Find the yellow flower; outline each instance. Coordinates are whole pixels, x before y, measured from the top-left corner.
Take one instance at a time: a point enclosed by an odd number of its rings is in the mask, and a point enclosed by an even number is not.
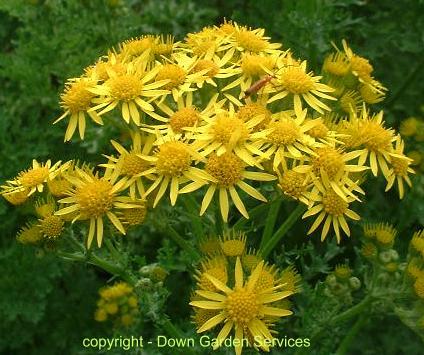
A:
[[[146,193],[141,175],[150,168],[150,163],[138,155],[148,155],[153,147],[154,137],[142,137],[139,132],[132,132],[132,145],[129,151],[116,141],[112,140],[111,143],[120,155],[116,158],[112,156],[106,156],[110,161],[106,164],[100,164],[100,166],[108,168],[112,171],[116,171],[119,175],[127,177],[127,180],[124,189],[129,188],[129,195],[135,200],[137,191],[140,197]],[[146,178],[152,178],[149,174]]]
[[[351,276],[352,272],[352,271],[348,265],[338,265],[335,267],[334,274],[338,279],[342,280],[346,280]]]
[[[383,97],[384,93],[387,89],[379,82],[372,77],[373,67],[367,59],[353,53],[352,49],[350,48],[344,39],[342,42],[344,52],[349,62],[350,66],[350,70],[353,75],[358,78],[359,82],[367,85],[367,89],[379,95],[379,99]]]
[[[399,131],[402,136],[408,137],[413,136],[417,133],[419,126],[419,122],[417,118],[413,117],[409,117],[401,122]]]
[[[266,202],[266,198],[255,189],[243,181],[243,179],[248,179],[260,181],[271,181],[275,179],[275,176],[269,174],[245,170],[245,166],[240,158],[238,158],[235,154],[227,152],[219,156],[215,154],[210,155],[206,163],[205,170],[209,176],[209,186],[204,196],[201,207],[200,216],[204,213],[210,204],[216,190],[219,190],[219,201],[222,218],[226,223],[228,219],[229,207],[228,192],[236,207],[245,218],[249,218],[248,214],[242,201],[235,188],[237,186],[251,196],[261,201]],[[190,191],[190,184],[180,192],[184,193]]]
[[[230,59],[233,55],[236,49],[229,49],[230,45],[228,43],[227,37],[220,34],[218,28],[204,27],[201,31],[194,33],[189,33],[185,40],[185,45],[192,51],[194,55],[199,57],[199,58],[207,60],[213,60],[218,57],[225,52],[224,57],[227,53],[231,54]]]
[[[331,225],[332,225],[337,239],[338,244],[340,241],[340,227],[348,237],[350,235],[350,231],[345,216],[355,220],[359,220],[360,216],[349,208],[349,203],[356,200],[350,196],[348,196],[344,199],[334,192],[332,188],[326,185],[316,182],[314,189],[311,194],[311,199],[315,202],[315,206],[308,209],[301,218],[304,218],[319,214],[318,215],[307,234],[309,235],[318,228],[321,223],[325,220],[321,234],[321,240],[323,241],[326,237],[329,231]]]
[[[281,173],[277,170],[278,180],[278,186],[282,191],[286,195],[307,205],[311,204],[310,203],[308,190],[311,183],[306,174],[297,172],[292,169],[286,169]]]
[[[258,140],[265,137],[268,131],[255,132],[254,128],[266,117],[262,115],[255,116],[246,121],[241,120],[233,111],[221,110],[217,110],[215,116],[209,117],[204,116],[205,125],[192,129],[195,134],[196,145],[199,149],[203,149],[202,155],[206,156],[213,152],[220,156],[225,153],[233,153],[250,166],[256,166],[261,168],[257,160],[252,157],[255,155],[265,156],[259,148],[262,143]]]
[[[199,188],[204,185],[209,177],[201,170],[191,165],[196,161],[201,161],[205,158],[198,153],[196,147],[182,141],[175,140],[173,136],[159,137],[158,147],[154,155],[150,156],[141,154],[137,155],[150,163],[154,166],[146,170],[140,175],[154,175],[154,181],[145,194],[147,196],[155,190],[159,188],[154,201],[153,208],[157,205],[169,186],[170,190],[170,196],[171,206],[175,205],[179,193],[183,193],[179,185],[191,181],[193,182],[187,186],[185,192],[191,192]]]
[[[358,199],[352,192],[355,191],[362,194],[366,193],[358,186],[358,184],[349,177],[350,174],[365,171],[367,167],[357,164],[346,164],[350,161],[357,158],[361,153],[361,151],[357,151],[345,152],[344,150],[332,145],[327,144],[325,145],[319,145],[313,148],[313,154],[310,159],[310,164],[298,165],[292,169],[299,173],[308,174],[314,184],[320,184],[320,181],[331,188],[339,197],[346,201],[348,197]]]
[[[350,64],[347,58],[344,54],[340,52],[336,52],[329,55],[325,58],[323,66],[323,71],[339,77],[342,77],[349,73],[350,68]]]
[[[120,51],[124,56],[129,58],[141,56],[145,51],[152,51],[155,43],[155,38],[151,35],[147,35],[145,36],[137,37],[125,41],[120,44]],[[153,55],[152,58],[153,60]]]
[[[302,115],[294,118],[285,112],[284,111],[274,116],[274,118],[265,128],[268,132],[265,138],[259,140],[259,142],[263,144],[263,148],[261,148],[267,158],[271,158],[273,155],[273,168],[275,172],[282,162],[285,166],[285,157],[302,160],[304,153],[313,154],[313,151],[309,148],[316,145],[315,140],[305,133],[317,124],[316,120],[305,121],[306,113],[306,109],[302,111]]]
[[[171,92],[173,100],[177,102],[179,97],[185,93],[197,90],[191,86],[197,83],[204,82],[207,78],[208,68],[198,71],[193,72],[198,60],[195,56],[193,58],[181,53],[173,55],[173,62],[165,62],[164,64],[160,64],[155,67],[157,71],[156,80],[158,82],[167,81],[163,88]]]
[[[407,173],[414,173],[413,169],[409,167],[413,160],[404,155],[404,143],[400,136],[398,135],[395,142],[395,147],[389,158],[389,166],[387,174],[385,174],[387,181],[387,185],[385,191],[390,190],[396,179],[400,199],[404,198],[404,188],[403,184],[404,180],[411,188],[412,186],[411,181]]]
[[[92,100],[97,105],[89,109],[92,111],[102,110],[97,114],[100,115],[112,110],[121,103],[121,112],[123,120],[128,124],[132,121],[137,125],[141,124],[139,108],[144,113],[149,114],[154,111],[154,107],[149,103],[152,100],[167,94],[168,90],[158,89],[165,86],[167,82],[166,80],[158,80],[152,82],[159,71],[157,67],[147,71],[147,62],[145,57],[139,57],[136,62],[127,63],[125,73],[117,73],[109,70],[109,79],[104,82],[94,87],[89,91],[99,96]]]
[[[225,86],[222,90],[228,99],[237,105],[238,104],[237,99],[240,99],[244,96],[246,96],[245,92],[261,78],[267,77],[268,73],[273,73],[277,61],[277,57],[263,54],[254,54],[244,53],[236,67],[232,68],[232,73],[238,75],[238,77]],[[237,94],[233,95],[226,92],[236,87],[238,87]]]
[[[43,193],[44,185],[49,179],[53,179],[62,171],[66,170],[68,166],[68,163],[61,165],[61,161],[59,161],[52,166],[50,159],[45,163],[39,163],[37,160],[33,159],[32,164],[32,168],[20,172],[14,180],[7,181],[7,185],[3,185],[1,195],[9,194],[13,194],[19,191],[22,192],[27,190],[27,197],[37,191]]]
[[[76,176],[66,176],[75,187],[67,193],[70,196],[60,200],[59,203],[71,205],[55,212],[56,216],[78,213],[73,220],[87,220],[89,223],[89,232],[87,238],[87,246],[89,249],[96,233],[97,245],[100,247],[102,243],[104,226],[104,217],[107,217],[118,230],[125,235],[125,229],[115,213],[116,209],[134,208],[138,207],[130,197],[118,196],[118,193],[122,191],[126,182],[126,178],[117,181],[118,177],[117,173],[110,174],[110,170],[106,170],[104,177],[90,174],[80,168],[76,168]]]
[[[233,231],[224,234],[220,241],[221,248],[224,255],[232,257],[237,256],[241,256],[245,252],[246,240],[246,234],[242,232],[231,230]]]
[[[414,233],[411,242],[411,246],[419,253],[424,257],[424,230],[420,230],[420,231]]]
[[[210,117],[214,114],[215,110],[221,108],[224,103],[224,100],[217,102],[218,94],[213,95],[204,109],[202,110],[193,105],[193,92],[189,92],[185,95],[179,96],[177,102],[177,107],[175,110],[168,106],[164,101],[157,104],[158,108],[165,113],[165,117],[155,113],[151,116],[164,123],[159,125],[149,125],[143,128],[143,130],[154,134],[158,129],[162,135],[173,135],[176,139],[185,138],[190,138],[193,133],[187,133],[188,128],[194,128],[201,124],[205,119],[205,117]]]
[[[22,204],[28,200],[28,190],[26,189],[22,189],[24,190],[19,190],[11,193],[1,193],[2,196],[9,202],[13,205],[17,206]],[[5,186],[1,186],[2,190],[5,192],[12,186],[9,185],[3,185]]]
[[[43,235],[41,230],[39,226],[34,224],[27,224],[27,225],[21,228],[16,237],[17,241],[23,244],[36,244],[41,240],[43,239]]]
[[[269,352],[269,347],[265,341],[271,341],[273,337],[269,329],[272,325],[272,321],[281,317],[287,316],[293,314],[290,310],[274,307],[273,303],[283,299],[291,295],[292,291],[277,291],[284,286],[279,283],[276,286],[258,291],[256,289],[261,275],[264,268],[264,261],[260,262],[253,271],[247,281],[244,281],[243,271],[241,263],[239,258],[237,258],[235,267],[234,282],[234,286],[232,287],[212,276],[208,274],[204,274],[210,282],[216,287],[217,291],[196,290],[196,294],[202,298],[201,300],[195,300],[190,302],[191,306],[201,309],[218,311],[218,314],[210,318],[199,327],[197,332],[201,333],[213,328],[221,323],[224,324],[217,336],[217,340],[214,345],[214,349],[218,348],[228,336],[230,332],[234,329],[234,338],[235,354],[240,355],[244,346],[249,344],[249,339],[255,339],[255,345]]]
[[[241,52],[262,53],[277,53],[281,52],[278,50],[282,45],[278,43],[269,43],[269,37],[264,37],[265,30],[260,28],[252,30],[244,26],[240,26],[236,23],[233,23],[234,29],[230,38],[231,43],[237,50]]]
[[[65,133],[64,142],[69,141],[72,137],[77,127],[78,127],[80,138],[84,140],[84,136],[86,125],[86,118],[85,114],[87,113],[92,120],[101,126],[103,122],[96,112],[90,111],[92,101],[95,96],[90,90],[96,85],[96,81],[88,78],[79,78],[70,80],[66,83],[64,92],[61,96],[61,106],[65,111],[59,118],[55,120],[53,124],[55,124],[63,119],[70,114],[70,119]]]
[[[320,100],[324,99],[331,100],[336,100],[336,98],[326,94],[335,91],[332,88],[319,82],[321,78],[320,76],[313,76],[313,72],[307,72],[306,65],[308,64],[304,61],[299,64],[293,63],[279,68],[275,74],[274,86],[268,90],[275,94],[270,97],[268,103],[284,99],[289,95],[293,98],[293,105],[296,116],[301,117],[302,115],[302,99],[312,108],[316,111],[322,114],[325,110],[329,111],[331,110],[329,106]]]

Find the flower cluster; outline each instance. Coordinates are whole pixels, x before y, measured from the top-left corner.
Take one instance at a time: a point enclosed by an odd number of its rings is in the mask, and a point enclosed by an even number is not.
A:
[[[197,33],[190,33],[184,41],[177,42],[171,37],[147,35],[125,41],[86,69],[81,77],[69,79],[61,96],[61,102],[64,112],[55,122],[68,121],[64,141],[70,140],[78,129],[81,140],[86,136],[86,127],[93,125],[112,125],[122,130],[121,137],[131,137],[120,142],[111,140],[115,154],[105,156],[108,160],[93,170],[73,166],[68,174],[69,164],[34,163],[33,168],[23,172],[2,186],[2,195],[12,203],[21,203],[48,184],[52,195],[55,189],[65,191],[55,215],[88,223],[87,246],[96,238],[98,246],[102,244],[104,224],[109,222],[121,233],[125,234],[127,226],[142,223],[146,210],[144,200],[151,199],[154,209],[167,194],[172,207],[180,195],[201,191],[200,215],[205,214],[212,204],[217,204],[224,222],[230,222],[233,209],[249,219],[245,201],[249,197],[266,203],[263,185],[278,186],[283,193],[305,205],[306,211],[303,217],[316,216],[307,234],[312,233],[320,227],[323,241],[332,229],[339,243],[342,234],[351,235],[347,219],[359,220],[360,216],[351,209],[353,202],[360,202],[365,192],[359,187],[369,169],[375,177],[381,172],[387,181],[386,191],[397,185],[400,197],[404,197],[404,182],[410,185],[411,159],[405,156],[402,138],[384,125],[383,112],[372,114],[368,105],[383,100],[385,89],[372,75],[372,67],[368,60],[356,55],[343,40],[343,51],[339,50],[326,58],[321,76],[309,70],[307,61],[295,58],[290,49],[271,42],[262,29],[252,29],[229,21],[219,26],[206,27]]]
[[[115,326],[129,326],[133,324],[139,312],[138,308],[139,306],[137,298],[131,286],[124,282],[118,282],[113,285],[105,287],[99,290],[99,294],[100,298],[97,303],[97,308],[94,317],[97,322],[104,322],[108,320],[112,320]]]
[[[300,277],[292,266],[281,272],[274,266],[266,264],[258,253],[246,248],[246,235],[240,232],[230,231],[220,238],[209,238],[202,241],[199,247],[205,255],[197,272],[197,278],[196,290],[192,297],[191,304],[195,312],[193,320],[197,327],[197,332],[201,333],[209,330],[215,332],[216,340],[213,347],[217,350],[234,329],[234,344],[236,354],[241,354],[243,347],[249,346],[268,351],[273,338],[273,332],[272,327],[280,317],[291,315],[290,303],[286,298],[300,291]]]
[[[326,287],[324,292],[327,296],[335,298],[344,304],[351,304],[353,300],[352,296],[352,292],[357,290],[361,287],[361,283],[359,279],[352,275],[352,271],[348,265],[337,265],[332,273],[327,276],[325,283]]]

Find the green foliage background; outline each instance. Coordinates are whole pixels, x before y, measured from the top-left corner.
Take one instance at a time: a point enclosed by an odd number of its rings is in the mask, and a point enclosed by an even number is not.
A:
[[[56,161],[82,157],[95,162],[108,143],[108,137],[98,131],[89,131],[87,142],[63,143],[64,126],[50,124],[60,114],[59,95],[67,78],[80,75],[82,70],[120,41],[143,34],[173,34],[178,39],[183,39],[186,33],[200,30],[204,26],[220,23],[225,18],[254,27],[263,27],[273,40],[293,49],[295,55],[308,59],[311,67],[318,70],[333,41],[340,43],[342,38],[348,39],[353,49],[373,63],[376,78],[390,89],[387,98],[382,104],[387,122],[395,128],[408,116],[422,116],[424,81],[422,77],[424,38],[424,0],[383,1],[332,0],[211,0],[138,1],[134,0],[0,0],[0,149],[0,178],[2,182],[29,166],[32,159]],[[87,336],[107,336],[109,331],[92,320],[98,291],[109,276],[94,268],[62,262],[53,256],[16,243],[14,237],[27,212],[13,208],[1,199],[0,204],[0,354],[82,354],[81,339]],[[412,232],[424,224],[423,179],[418,175],[414,180],[414,188],[401,203],[394,192],[385,195],[383,181],[375,181],[366,186],[369,196],[360,213],[365,220],[390,221],[398,228],[401,240],[399,246],[404,253]],[[142,230],[144,238],[134,250],[144,255],[148,262],[158,261],[171,272],[166,285],[172,294],[167,303],[167,312],[173,320],[193,335],[194,331],[187,316],[190,308],[179,301],[188,299],[190,290],[178,288],[180,284],[190,285],[190,276],[184,266],[190,264],[189,258],[164,237],[151,242],[148,237],[162,234],[154,224]],[[396,319],[382,310],[380,316],[365,324],[359,339],[353,342],[352,354],[419,354],[423,346],[419,339]],[[310,283],[322,279],[334,264],[352,255],[353,247],[359,243],[353,238],[326,259],[325,253],[331,245],[327,243],[322,246],[314,240],[310,251],[297,249],[291,255],[294,260],[304,253],[308,259],[302,272]],[[289,237],[284,249],[288,251],[301,247],[305,230],[299,225]],[[303,296],[303,312],[319,312],[316,303],[321,303],[307,288]],[[318,354],[326,354],[336,333],[327,333],[313,351]],[[302,334],[293,334],[288,328],[286,333],[299,336],[308,336],[307,323]],[[277,265],[282,256],[281,250],[273,255]],[[161,334],[160,329],[149,330],[147,324],[145,332]],[[255,228],[259,231],[263,226],[256,223]]]

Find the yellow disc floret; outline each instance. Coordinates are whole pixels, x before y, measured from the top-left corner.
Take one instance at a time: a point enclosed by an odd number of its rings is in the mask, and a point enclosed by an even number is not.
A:
[[[246,287],[238,289],[228,295],[226,302],[226,312],[228,315],[228,319],[239,324],[248,326],[247,325],[250,321],[258,316],[259,312],[259,304],[256,293],[252,290],[250,290]]]
[[[226,114],[218,115],[213,126],[213,132],[215,140],[218,142],[226,144],[230,142],[234,135],[237,135],[237,141],[241,141],[245,140],[248,136],[248,131],[243,121],[235,117],[230,117]]]
[[[181,133],[184,127],[192,127],[198,122],[200,117],[198,112],[195,107],[185,107],[175,112],[171,117],[169,123],[172,129],[176,133]]]
[[[218,156],[215,154],[210,155],[207,161],[205,170],[217,180],[219,185],[226,187],[232,186],[241,180],[244,169],[244,165],[241,159],[234,154],[229,152],[228,152]]]
[[[248,51],[254,52],[257,53],[267,48],[267,42],[261,38],[253,32],[245,29],[241,29],[240,31],[235,32],[235,38],[239,46]]]
[[[265,68],[269,70],[273,68],[274,64],[271,58],[252,54],[245,54],[242,59],[241,67],[243,74],[252,77],[258,77],[266,74]]]
[[[332,147],[324,147],[316,150],[317,156],[313,158],[312,163],[315,172],[319,173],[321,168],[325,171],[330,179],[333,179],[338,173],[344,169],[345,165],[342,154],[336,149]]]
[[[282,176],[279,179],[279,186],[284,193],[285,194],[295,199],[299,199],[303,195],[306,190],[305,175],[292,170],[287,170],[289,171],[284,172]]]
[[[302,94],[307,93],[314,88],[314,83],[310,76],[306,73],[299,67],[292,67],[285,71],[280,75],[279,79],[283,87],[288,91],[293,94]]]
[[[347,211],[348,207],[348,203],[344,200],[332,190],[330,190],[324,195],[322,199],[322,203],[324,207],[324,211],[329,214],[335,216],[343,216],[346,211]]]
[[[135,152],[131,152],[127,154],[123,154],[120,158],[121,168],[121,174],[124,175],[130,176],[134,176],[145,171],[148,167],[148,165],[146,161],[141,158]]]
[[[181,142],[172,142],[174,141],[164,143],[159,147],[159,151],[156,155],[157,159],[156,163],[156,167],[159,173],[163,175],[170,176],[181,176],[190,166],[191,162],[191,158],[190,153],[187,148],[185,144]]]
[[[95,95],[87,90],[93,86],[91,82],[84,80],[73,82],[65,86],[65,90],[61,97],[61,105],[64,109],[68,109],[72,113],[76,113],[82,111],[86,111],[90,107],[91,101]]]
[[[25,172],[20,173],[18,177],[19,182],[26,188],[31,188],[44,183],[47,179],[49,175],[49,168],[46,166],[40,166],[36,168],[33,168]]]
[[[170,82],[165,85],[164,84],[164,89],[171,90],[177,87],[183,83],[184,83],[186,77],[186,73],[185,70],[178,65],[174,64],[165,64],[160,70],[157,75],[156,78],[157,81],[164,80],[170,80]]]
[[[125,74],[125,75],[114,77],[108,80],[107,84],[110,89],[111,96],[115,99],[118,100],[128,101],[133,100],[138,97],[141,93],[143,89],[143,84],[139,76],[132,74]]]
[[[193,72],[198,72],[203,70],[207,70],[206,75],[210,78],[212,78],[219,73],[219,68],[217,64],[210,60],[202,59],[204,60],[199,60],[196,64],[193,69]]]
[[[95,180],[87,183],[77,188],[75,193],[75,197],[80,209],[81,213],[89,217],[96,218],[102,216],[112,208],[113,201],[112,186],[110,182],[97,178]]]
[[[273,122],[268,125],[268,128],[272,130],[267,137],[269,141],[277,145],[289,145],[293,144],[296,140],[300,138],[300,131],[298,125],[292,120],[287,119],[282,121]]]

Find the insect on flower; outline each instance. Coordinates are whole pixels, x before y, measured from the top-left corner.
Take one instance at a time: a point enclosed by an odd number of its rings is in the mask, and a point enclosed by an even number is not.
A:
[[[257,92],[261,89],[268,83],[273,79],[276,77],[272,75],[268,75],[261,79],[260,79],[254,83],[244,92],[245,96],[244,98],[250,97],[253,94]]]

